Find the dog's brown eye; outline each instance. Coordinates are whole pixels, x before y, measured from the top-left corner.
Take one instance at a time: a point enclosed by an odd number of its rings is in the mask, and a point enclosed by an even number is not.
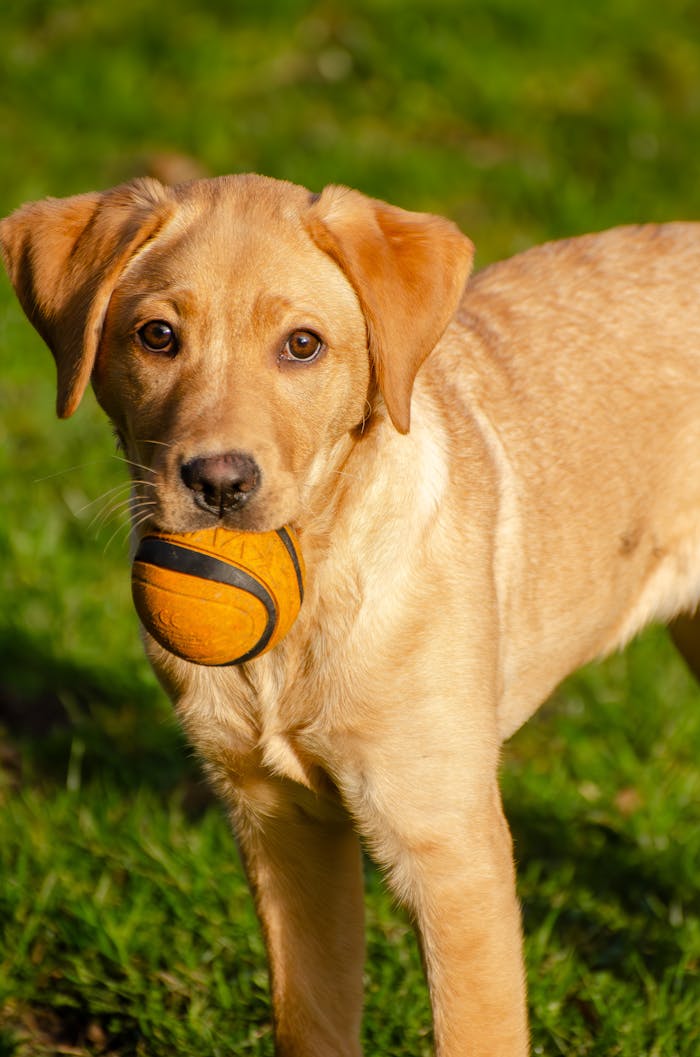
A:
[[[283,351],[283,356],[287,359],[302,362],[308,362],[317,357],[323,348],[323,344],[320,338],[311,331],[300,330],[292,333],[288,339]]]
[[[171,326],[163,320],[153,320],[143,325],[137,333],[142,346],[148,351],[173,356],[178,350],[177,339]]]

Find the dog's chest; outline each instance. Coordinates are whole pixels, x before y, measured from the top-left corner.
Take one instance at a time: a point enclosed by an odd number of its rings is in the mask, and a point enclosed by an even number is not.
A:
[[[397,645],[402,620],[391,592],[346,560],[341,573],[311,592],[297,625],[277,648],[244,666],[228,669],[203,669],[190,666],[174,698],[179,717],[202,756],[219,775],[229,776],[235,786],[254,781],[285,780],[318,793],[325,792],[345,765],[348,744],[365,735],[370,716],[386,676],[386,652],[399,649],[406,668],[412,652]],[[415,578],[403,570],[403,562],[399,558],[386,564],[392,569],[394,589],[407,594],[416,589]]]
[[[361,675],[367,667],[368,658],[358,658],[353,634],[346,625],[329,619],[300,630],[269,653],[239,668],[207,668],[183,664],[165,656],[152,657],[157,667],[177,670],[177,686],[170,690],[180,720],[203,759],[221,777],[229,777],[236,786],[249,780],[284,779],[317,792],[325,788],[337,747],[350,717],[356,717],[363,692]],[[171,689],[173,679],[164,679]]]
[[[436,440],[437,428],[420,442],[423,431],[417,422],[412,439],[392,439],[392,446],[406,445],[412,457],[407,468],[403,451],[395,452],[388,496],[386,480],[380,488],[379,471],[366,475],[366,484],[336,513],[331,530],[317,542],[307,534],[301,538],[308,571],[307,590],[300,616],[287,637],[270,652],[239,668],[184,673],[188,682],[173,697],[186,730],[207,760],[223,761],[234,778],[255,771],[317,789],[319,776],[335,776],[346,767],[348,746],[370,738],[374,721],[392,695],[401,699],[417,684],[426,644],[435,641],[434,620],[425,620],[426,612],[439,613],[444,602],[444,579],[435,563],[445,533],[451,540],[459,528],[445,528],[446,509],[441,503],[448,481],[447,460]]]

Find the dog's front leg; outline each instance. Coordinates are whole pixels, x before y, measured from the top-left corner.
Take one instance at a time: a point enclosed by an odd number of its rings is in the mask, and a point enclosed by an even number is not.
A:
[[[495,737],[480,745],[478,733],[466,731],[449,716],[427,707],[424,725],[406,717],[367,749],[353,805],[360,827],[379,861],[385,866],[390,885],[415,919],[420,936],[432,1002],[437,1057],[525,1057],[529,1050],[519,905],[516,896],[510,834],[503,815],[497,781],[497,743]]]
[[[359,841],[346,814],[333,803],[324,808],[324,801],[287,782],[263,777],[242,792],[233,811],[235,829],[266,940],[270,969],[277,1057],[359,1057],[364,955],[363,877]]]

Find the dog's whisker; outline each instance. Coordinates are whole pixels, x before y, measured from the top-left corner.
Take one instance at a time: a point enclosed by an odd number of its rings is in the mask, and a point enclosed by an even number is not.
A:
[[[132,505],[129,512],[132,520],[144,511],[150,512],[157,507],[156,501],[148,500],[142,501]]]
[[[104,506],[96,512],[93,520],[109,515],[111,511],[135,501],[147,498],[142,496],[136,496],[128,488],[128,494],[124,495],[124,486],[129,487],[127,482],[120,490],[111,489],[106,493],[84,506],[78,513],[79,514],[93,506],[98,502],[104,502]]]
[[[131,530],[134,531],[138,530],[141,526],[148,522],[151,516],[151,512],[148,512],[142,516],[131,524]]]
[[[128,505],[132,515],[137,512],[144,509],[154,509],[158,504],[156,497],[131,497]]]
[[[126,522],[119,525],[117,528],[109,538],[103,549],[103,554],[106,554],[109,548],[119,533],[123,531],[125,534],[125,539],[130,527],[130,522]]]
[[[164,442],[159,440],[142,438],[136,438],[137,442],[140,443],[152,445],[157,445],[165,447],[169,449],[173,447],[173,444],[169,442]]]
[[[68,467],[33,480],[32,484],[39,484],[62,476],[92,466],[98,465],[108,460],[112,456],[107,456],[69,467]]]
[[[120,503],[113,506],[112,505],[97,512],[92,518],[87,527],[89,531],[94,528],[98,531],[120,512],[124,505]]]
[[[105,554],[112,543],[122,530],[125,534],[125,540],[130,531],[135,531],[144,524],[151,518],[151,512],[150,510],[145,513],[142,513],[135,521],[130,519],[122,524],[118,525],[116,530],[112,534],[105,545],[103,552]]]
[[[120,500],[116,499],[103,510],[98,512],[92,519],[88,527],[90,528],[94,525],[100,530],[110,520],[114,517],[119,516],[126,511],[130,516],[146,508],[151,509],[157,505],[156,499],[152,498],[130,496]]]
[[[102,511],[95,515],[88,525],[88,530],[94,529],[97,536],[107,524],[115,517],[120,517],[124,510],[123,508],[116,507],[106,511]]]
[[[155,487],[155,483],[150,481],[140,480],[133,480],[121,481],[119,484],[115,485],[81,507],[75,512],[77,516],[83,513],[99,502],[106,500],[115,493],[125,489],[130,489],[133,484],[151,487]]]
[[[88,529],[101,523],[105,523],[122,507],[129,503],[129,497],[123,497],[117,494],[96,511],[88,524]]]
[[[151,467],[126,457],[118,455],[113,455],[112,458],[125,464],[131,469],[137,470],[142,470],[149,474],[153,475],[155,477],[159,477],[159,472]]]
[[[156,491],[158,487],[158,482],[151,480],[147,480],[136,478],[132,478],[128,483],[133,486],[142,486]]]
[[[117,502],[116,501],[98,515],[98,517],[106,521],[120,512],[125,510],[132,511],[137,505],[140,509],[142,503],[146,503],[150,506],[156,505],[154,500],[135,500],[130,496]]]
[[[133,472],[142,471],[150,476],[150,483],[154,484],[156,479],[161,476],[158,472],[142,464],[128,460],[124,460]]]
[[[130,482],[123,481],[102,493],[79,508],[75,512],[77,516],[82,514],[98,503],[105,501],[115,494],[122,491],[130,486]]]

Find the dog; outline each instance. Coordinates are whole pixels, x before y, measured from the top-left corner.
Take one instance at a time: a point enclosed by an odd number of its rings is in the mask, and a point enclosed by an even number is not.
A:
[[[257,175],[236,175],[167,187],[145,178],[106,192],[26,204],[0,225],[5,262],[20,303],[57,360],[59,417],[72,415],[90,381],[132,466],[135,537],[150,529],[184,532],[219,525],[260,532],[291,523],[298,533],[308,572],[305,602],[293,630],[272,652],[240,666],[207,668],[179,660],[145,635],[147,653],[232,820],[269,954],[276,1051],[279,1057],[359,1057],[364,955],[361,845],[371,853],[417,924],[431,998],[436,1052],[443,1057],[522,1057],[529,1051],[525,987],[512,849],[497,782],[501,745],[573,669],[620,647],[648,622],[681,619],[676,637],[697,671],[700,635],[693,615],[700,596],[700,225],[681,223],[623,228],[537,247],[470,277],[473,244],[448,219],[406,211],[336,185],[318,193]]]

